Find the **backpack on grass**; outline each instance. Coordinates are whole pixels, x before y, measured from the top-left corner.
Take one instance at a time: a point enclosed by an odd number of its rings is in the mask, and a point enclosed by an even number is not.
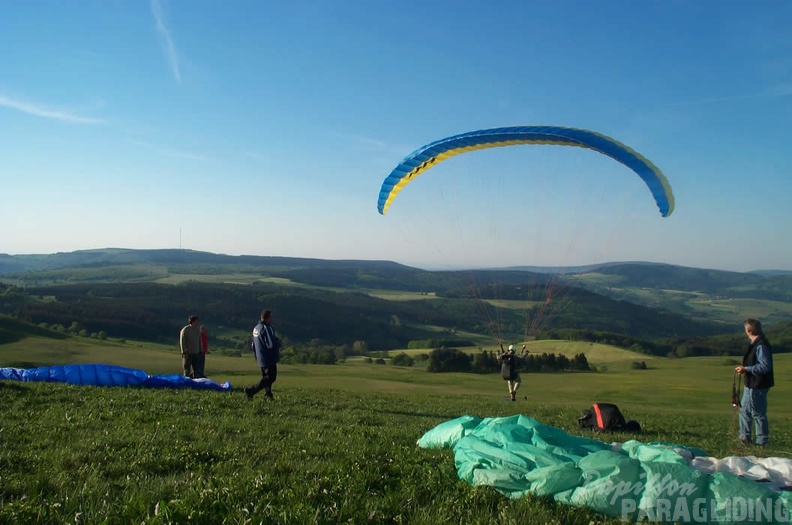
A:
[[[626,432],[641,432],[640,424],[634,420],[627,421],[622,414],[617,405],[610,403],[594,403],[591,408],[583,411],[583,415],[578,420],[579,428],[590,428],[599,432],[619,431]]]

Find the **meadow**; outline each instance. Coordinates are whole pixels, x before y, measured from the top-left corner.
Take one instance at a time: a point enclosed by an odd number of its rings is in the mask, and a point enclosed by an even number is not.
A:
[[[451,450],[421,450],[415,441],[438,423],[467,414],[488,417],[524,414],[577,435],[592,435],[577,428],[577,416],[594,402],[616,402],[628,419],[638,419],[643,427],[642,442],[665,441],[700,447],[713,456],[743,455],[786,456],[792,455],[792,402],[789,398],[791,355],[775,355],[777,385],[770,397],[771,445],[767,450],[741,446],[736,441],[736,420],[729,400],[735,358],[651,358],[604,345],[555,341],[529,342],[531,352],[586,353],[597,373],[524,374],[517,403],[507,401],[505,384],[497,374],[430,374],[421,368],[377,365],[358,358],[334,365],[281,365],[273,402],[258,396],[250,402],[239,388],[255,382],[258,373],[252,357],[207,356],[207,373],[213,380],[232,382],[232,392],[81,387],[57,384],[0,382],[3,413],[0,425],[0,523],[344,523],[581,523],[621,523],[584,510],[533,497],[511,500],[488,488],[471,486],[457,478]],[[177,349],[142,343],[102,342],[79,338],[52,340],[30,337],[0,346],[0,366],[102,362],[143,369],[151,373],[178,373],[180,360]],[[600,437],[609,442],[634,438],[619,433]],[[634,361],[646,361],[647,370],[632,369]]]

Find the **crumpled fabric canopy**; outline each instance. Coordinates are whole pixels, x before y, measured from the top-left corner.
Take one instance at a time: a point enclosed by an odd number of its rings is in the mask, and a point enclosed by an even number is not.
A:
[[[792,492],[776,491],[751,479],[708,467],[700,470],[692,466],[693,453],[679,454],[672,446],[647,444],[633,440],[613,446],[597,440],[572,435],[522,415],[482,419],[472,416],[465,416],[442,423],[424,434],[417,442],[423,448],[452,448],[459,478],[473,485],[489,486],[511,498],[518,498],[528,494],[550,497],[558,502],[575,506],[585,506],[608,516],[665,523],[791,523]]]
[[[78,385],[103,386],[127,386],[134,387],[206,389],[224,391],[232,390],[230,382],[220,384],[208,378],[194,379],[188,378],[178,374],[166,375],[148,375],[145,371],[117,366],[100,364],[76,364],[60,366],[47,366],[30,369],[8,368],[0,368],[0,380],[13,380],[29,382],[57,382]]]

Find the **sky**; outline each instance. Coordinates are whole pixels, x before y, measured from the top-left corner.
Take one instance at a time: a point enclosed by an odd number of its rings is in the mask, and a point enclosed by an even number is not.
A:
[[[569,266],[615,261],[647,261],[726,270],[792,269],[792,148],[787,145],[792,129],[792,3],[787,0],[746,1],[539,1],[285,0],[0,0],[0,254],[35,254],[113,247],[142,249],[183,248],[216,253],[394,261],[427,269],[516,266]],[[584,128],[608,135],[637,150],[664,171],[677,202],[672,216],[662,218],[645,184],[626,167],[598,153],[580,148],[529,145],[470,152],[448,159],[418,177],[400,193],[384,217],[376,209],[380,186],[393,168],[414,149],[440,138],[477,129],[534,124]]]

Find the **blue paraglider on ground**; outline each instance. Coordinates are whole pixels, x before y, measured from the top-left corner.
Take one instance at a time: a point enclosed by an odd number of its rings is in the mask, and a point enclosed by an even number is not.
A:
[[[26,382],[56,382],[77,385],[100,386],[120,386],[158,388],[178,388],[201,389],[224,391],[231,391],[231,385],[228,381],[222,384],[207,378],[193,379],[176,374],[164,375],[149,375],[145,371],[118,366],[99,364],[76,364],[59,366],[47,366],[29,369],[11,368],[0,368],[0,380],[14,380]]]

